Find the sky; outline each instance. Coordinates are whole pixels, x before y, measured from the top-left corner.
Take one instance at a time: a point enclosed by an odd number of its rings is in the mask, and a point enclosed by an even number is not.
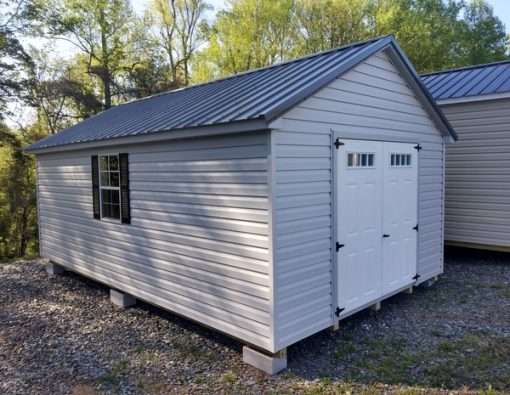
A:
[[[505,25],[506,27],[506,31],[510,33],[510,1],[508,0],[488,0],[488,4],[489,3],[493,6],[495,15],[499,17]]]

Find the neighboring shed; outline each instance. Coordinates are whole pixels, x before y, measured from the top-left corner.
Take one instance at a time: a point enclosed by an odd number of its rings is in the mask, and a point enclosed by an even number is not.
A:
[[[447,148],[446,163],[446,213],[445,240],[448,244],[487,249],[510,251],[510,61],[506,61],[422,75],[422,79],[459,136],[459,143]]]
[[[120,105],[26,148],[37,155],[38,197],[41,255],[64,267],[100,281],[108,286],[234,336],[269,356],[245,347],[244,360],[272,373],[286,366],[286,347],[396,293],[433,278],[443,272],[443,156],[445,143],[454,140],[455,134],[423,86],[420,79],[393,38],[386,36],[204,84]]]

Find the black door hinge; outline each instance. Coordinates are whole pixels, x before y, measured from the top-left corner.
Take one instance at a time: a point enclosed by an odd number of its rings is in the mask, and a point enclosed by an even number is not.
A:
[[[419,274],[416,274],[412,279],[416,281],[421,277]]]
[[[415,146],[414,149],[418,150],[419,152],[422,148],[419,144]]]
[[[335,315],[338,317],[345,309],[346,308],[341,308],[337,307],[335,311]]]
[[[419,229],[419,225],[417,224],[416,226],[412,228],[413,230],[418,231]]]
[[[342,143],[338,137],[337,139],[335,139],[334,145],[336,148],[337,149],[341,146],[346,145],[343,142]]]
[[[339,251],[340,248],[344,247],[344,244],[340,244],[339,242],[336,242],[336,251]]]

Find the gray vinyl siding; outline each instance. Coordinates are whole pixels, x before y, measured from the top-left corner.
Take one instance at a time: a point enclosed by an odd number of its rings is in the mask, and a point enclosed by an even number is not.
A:
[[[505,100],[463,103],[442,106],[443,111],[459,136],[458,142],[446,149],[446,207],[445,240],[494,246],[510,247],[510,99]]]
[[[295,107],[274,123],[273,139],[275,164],[273,228],[276,235],[275,260],[275,327],[276,349],[284,347],[332,324],[333,320],[334,286],[332,252],[333,216],[332,186],[331,131],[371,136],[382,135],[415,140],[423,147],[419,155],[419,202],[418,271],[423,281],[442,272],[443,241],[443,138],[416,97],[384,53],[378,53]]]
[[[151,303],[157,305],[266,349],[271,349],[272,334],[269,231],[267,170],[268,166],[267,132],[229,136],[182,140],[165,143],[125,146],[112,152],[129,152],[131,211],[131,225],[93,219],[91,179],[91,156],[112,151],[91,150],[38,155],[38,195],[42,255],[68,268]]]

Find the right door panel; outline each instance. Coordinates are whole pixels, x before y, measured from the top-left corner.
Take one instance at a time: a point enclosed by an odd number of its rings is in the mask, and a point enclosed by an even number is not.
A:
[[[418,156],[413,144],[385,142],[383,146],[383,210],[382,220],[383,234],[387,235],[383,240],[382,250],[383,254],[383,293],[386,294],[400,289],[413,283],[416,272],[417,246],[417,196]]]

